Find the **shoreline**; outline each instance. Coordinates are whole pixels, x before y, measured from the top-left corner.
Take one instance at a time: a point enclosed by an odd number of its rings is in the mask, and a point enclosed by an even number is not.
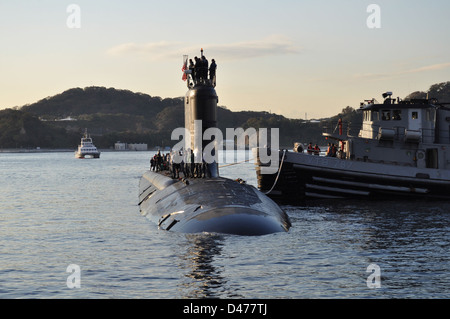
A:
[[[70,152],[74,153],[78,150],[76,148],[72,149],[47,149],[43,148],[37,149],[20,149],[6,148],[4,149],[0,149],[0,154],[5,153],[21,153],[25,154],[30,153],[30,154],[39,153],[49,153]],[[151,148],[153,149],[141,150],[126,150],[104,149],[99,149],[100,152],[135,152],[156,152],[160,149],[158,148]],[[280,147],[280,149],[292,149],[289,147]],[[161,152],[171,152],[168,150],[161,150]],[[249,151],[251,150],[247,149],[245,150]]]
[[[3,153],[25,153],[23,154],[30,153],[54,153],[67,152],[74,153],[78,150],[76,149],[0,149],[0,154]],[[149,152],[153,150],[142,151],[130,150],[124,150],[104,149],[99,149],[100,152],[130,152]]]
[[[0,149],[0,153],[39,153],[58,152],[74,152],[77,150],[75,149]]]

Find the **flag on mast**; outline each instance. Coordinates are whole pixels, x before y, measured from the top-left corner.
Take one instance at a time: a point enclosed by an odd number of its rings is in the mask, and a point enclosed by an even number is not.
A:
[[[187,79],[187,75],[185,71],[187,70],[187,63],[188,57],[186,56],[184,56],[184,63],[182,69],[183,74],[182,79],[184,81],[188,80]]]

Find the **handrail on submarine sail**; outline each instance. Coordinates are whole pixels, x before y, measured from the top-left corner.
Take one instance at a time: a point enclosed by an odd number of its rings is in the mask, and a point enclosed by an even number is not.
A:
[[[263,194],[267,195],[272,192],[277,183],[279,177],[281,172],[285,157],[286,151],[287,150],[283,150],[283,155],[282,159],[278,172],[277,176],[274,183],[272,187],[269,191],[268,191]]]

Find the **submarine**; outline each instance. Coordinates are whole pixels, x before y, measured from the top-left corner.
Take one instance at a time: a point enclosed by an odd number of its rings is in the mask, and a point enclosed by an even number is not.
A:
[[[265,235],[280,232],[288,232],[291,225],[288,215],[270,198],[251,185],[219,176],[218,163],[214,161],[207,164],[205,168],[206,172],[203,177],[189,178],[173,178],[168,171],[154,171],[150,169],[144,173],[139,182],[139,208],[141,214],[157,225],[159,229],[173,232],[188,233],[214,233],[249,236]],[[218,96],[215,89],[216,85],[215,73],[208,78],[208,66],[187,69],[187,56],[184,56],[183,77],[187,84],[188,90],[184,98],[184,104],[185,130],[189,136],[185,149],[195,150],[197,154],[201,154],[212,141],[203,139],[204,133],[208,128],[217,128],[217,110]],[[205,59],[201,49],[201,59]],[[217,152],[216,147],[211,153]],[[202,140],[199,144],[199,136]]]

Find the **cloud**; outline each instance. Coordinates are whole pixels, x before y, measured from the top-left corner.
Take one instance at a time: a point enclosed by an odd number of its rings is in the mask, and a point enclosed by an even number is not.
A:
[[[450,63],[444,63],[440,64],[436,64],[428,66],[418,68],[410,70],[404,73],[415,73],[431,71],[441,70],[450,67]]]
[[[442,63],[440,64],[435,64],[427,66],[412,69],[400,71],[389,73],[376,73],[356,74],[355,73],[354,78],[359,79],[368,79],[377,80],[390,78],[400,76],[425,72],[442,70],[450,67],[450,63]]]
[[[184,43],[176,42],[163,42],[145,43],[141,44],[137,43],[126,43],[118,45],[109,49],[107,53],[112,56],[127,56],[129,55],[146,57],[153,60],[158,60],[170,58],[178,58],[184,54],[200,54],[199,49],[204,47],[205,51],[213,53],[215,57],[224,60],[238,60],[269,56],[292,54],[298,54],[301,50],[293,41],[286,37],[281,35],[273,35],[259,40],[246,41],[224,44],[205,44],[188,46]]]
[[[300,49],[288,38],[280,35],[273,35],[260,40],[217,45],[212,45],[207,48],[216,54],[215,55],[223,59],[244,59],[271,56],[291,54],[296,54],[300,53]]]
[[[357,79],[361,79],[366,80],[364,79],[373,80],[385,79],[395,74],[391,74],[373,73],[365,73],[363,74],[355,74],[354,73],[353,78]]]
[[[128,56],[130,55],[135,56],[139,56],[148,57],[149,59],[156,60],[160,59],[167,55],[167,52],[173,52],[177,47],[180,43],[173,43],[162,41],[164,42],[147,43],[143,44],[133,43],[127,43],[121,44],[111,48],[107,52],[107,54],[113,56]]]

